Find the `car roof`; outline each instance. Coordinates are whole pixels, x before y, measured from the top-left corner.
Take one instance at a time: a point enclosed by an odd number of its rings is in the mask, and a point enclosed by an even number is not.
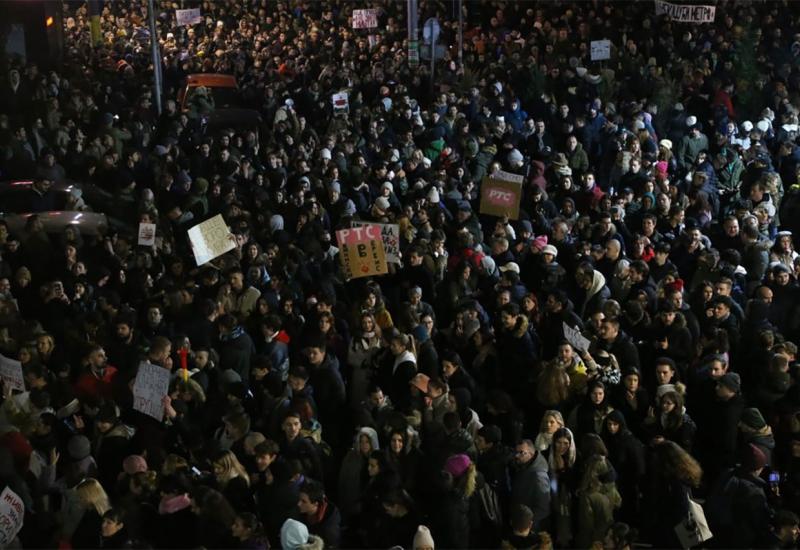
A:
[[[226,88],[239,88],[236,79],[233,75],[216,73],[196,73],[187,76],[187,83],[190,87],[199,86]]]
[[[30,188],[33,184],[33,180],[27,179],[14,180],[0,181],[0,191],[8,189],[21,188]],[[69,180],[65,180],[56,182],[51,185],[51,189],[58,191],[70,192],[75,188],[80,189],[81,186]]]

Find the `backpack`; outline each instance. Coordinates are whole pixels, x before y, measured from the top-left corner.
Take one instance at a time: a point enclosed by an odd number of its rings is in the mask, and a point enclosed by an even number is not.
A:
[[[478,498],[479,506],[482,518],[486,525],[490,525],[495,528],[499,528],[503,526],[502,510],[498,496],[494,489],[487,483],[483,483],[481,487],[475,492]]]

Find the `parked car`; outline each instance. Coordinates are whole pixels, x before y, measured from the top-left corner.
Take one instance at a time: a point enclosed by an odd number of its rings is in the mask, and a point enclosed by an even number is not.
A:
[[[75,226],[84,235],[104,235],[107,231],[110,224],[105,213],[95,212],[84,202],[82,187],[70,182],[64,182],[53,184],[48,192],[52,194],[54,209],[43,212],[31,212],[30,195],[34,181],[26,180],[0,183],[0,217],[8,226],[10,234],[19,236],[24,230],[29,218],[33,215],[38,214],[46,232],[59,235],[67,226]]]
[[[182,111],[187,112],[192,111],[192,102],[196,93],[207,93],[209,101],[213,106],[213,110],[203,115],[202,126],[204,132],[211,132],[229,127],[240,129],[247,128],[257,129],[261,121],[261,116],[259,112],[246,106],[242,100],[237,81],[233,75],[214,73],[189,74],[178,92],[177,101]],[[199,92],[202,88],[206,92]]]

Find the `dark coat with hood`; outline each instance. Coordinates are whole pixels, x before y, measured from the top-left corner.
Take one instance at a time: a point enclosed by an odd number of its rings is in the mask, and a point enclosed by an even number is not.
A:
[[[609,453],[608,458],[618,474],[616,483],[622,499],[621,517],[626,521],[635,522],[638,517],[640,484],[646,470],[644,446],[627,427],[625,416],[618,410],[614,410],[606,418],[606,424],[603,435]],[[615,434],[611,434],[607,429],[607,423],[610,419],[620,425],[619,431]]]
[[[712,490],[706,502],[705,508],[709,525],[719,548],[751,548],[766,535],[769,529],[771,512],[767,497],[768,488],[766,482],[750,473],[738,469],[726,471]]]
[[[529,325],[528,319],[521,315],[517,317],[515,326],[511,330],[504,329],[499,332],[497,338],[497,348],[506,388],[519,388],[527,383],[527,378],[538,355],[532,337],[528,331]]]

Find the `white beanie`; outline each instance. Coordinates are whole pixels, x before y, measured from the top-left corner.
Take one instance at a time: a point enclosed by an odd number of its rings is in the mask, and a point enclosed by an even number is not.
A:
[[[688,116],[686,120],[686,125],[690,127],[695,126],[697,123],[697,118],[694,116]]]
[[[413,540],[412,550],[418,550],[430,548],[434,550],[435,546],[434,541],[430,532],[429,528],[421,524],[418,528]]]
[[[745,132],[749,132],[753,130],[753,125],[751,121],[747,120],[742,123],[742,128]]]
[[[756,126],[758,130],[764,133],[768,132],[770,125],[768,121],[764,119],[762,119],[762,120],[758,122]]]
[[[309,539],[309,533],[306,525],[298,521],[291,519],[287,519],[281,528],[280,536],[281,542],[281,547],[285,550],[295,550],[302,546],[307,544]]]
[[[440,198],[438,190],[434,187],[428,192],[427,197],[427,198],[430,203],[437,204],[440,202]]]

